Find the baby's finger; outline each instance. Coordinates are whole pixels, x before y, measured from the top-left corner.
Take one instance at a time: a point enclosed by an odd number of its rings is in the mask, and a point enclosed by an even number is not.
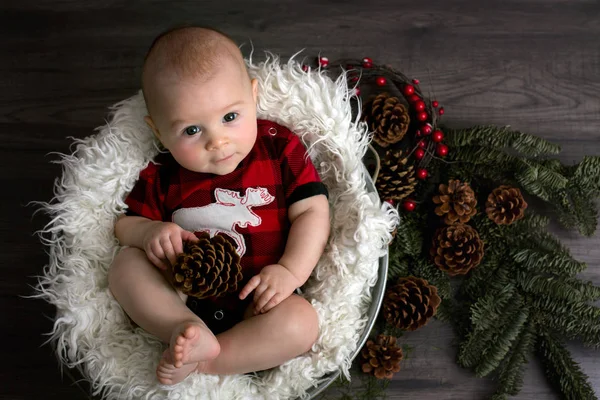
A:
[[[199,241],[199,238],[192,232],[186,230],[182,230],[182,232],[181,236],[182,240],[191,241],[195,242]]]
[[[150,251],[153,255],[164,263],[164,259],[165,261],[166,259],[163,248],[162,247],[158,240],[156,240],[148,247],[150,247]]]
[[[255,314],[258,314],[271,300],[274,297],[276,293],[277,292],[273,289],[268,289],[270,290],[265,290],[263,294],[255,303],[255,311],[254,309]]]
[[[151,253],[147,253],[148,258],[154,265],[160,269],[165,270],[169,269],[168,268],[167,265],[158,258],[154,253],[150,252]]]
[[[165,256],[163,259],[165,259],[172,265],[174,265],[176,260],[175,253],[170,237],[162,238],[160,244],[164,252]]]
[[[254,304],[258,304],[259,299],[263,296],[264,292],[269,288],[269,285],[263,282],[257,287],[254,293],[254,298],[253,300]]]
[[[170,237],[171,244],[175,254],[175,258],[177,258],[177,255],[183,253],[183,244],[182,237],[177,235],[175,235]]]
[[[239,299],[244,300],[260,283],[260,275],[256,275],[249,280],[249,281],[241,291],[239,295]]]
[[[280,298],[279,294],[275,294],[271,299],[261,310],[260,308],[260,313],[264,313],[263,314],[267,312],[276,306],[280,303]]]

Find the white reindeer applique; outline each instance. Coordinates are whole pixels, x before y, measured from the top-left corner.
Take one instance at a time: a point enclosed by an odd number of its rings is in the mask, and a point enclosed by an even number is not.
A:
[[[194,232],[208,232],[211,237],[219,233],[225,233],[233,238],[237,246],[237,251],[240,257],[246,253],[246,246],[243,236],[235,230],[235,226],[244,227],[261,225],[262,219],[252,211],[252,207],[266,205],[274,201],[274,196],[268,193],[267,188],[257,187],[255,188],[247,188],[244,196],[240,197],[239,192],[218,188],[215,191],[216,202],[202,207],[182,208],[174,212],[172,216],[172,221],[184,229]]]

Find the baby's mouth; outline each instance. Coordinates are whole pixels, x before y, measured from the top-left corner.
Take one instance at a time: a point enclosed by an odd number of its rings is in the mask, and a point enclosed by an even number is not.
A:
[[[232,154],[230,155],[220,159],[216,160],[217,163],[220,163],[228,160],[233,157],[234,154]]]

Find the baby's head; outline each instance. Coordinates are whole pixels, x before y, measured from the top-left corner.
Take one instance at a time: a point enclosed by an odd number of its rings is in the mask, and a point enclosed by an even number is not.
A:
[[[147,54],[142,73],[142,88],[149,115],[145,119],[163,145],[180,165],[192,171],[224,175],[232,172],[251,150],[255,143],[257,131],[256,116],[257,81],[249,77],[243,57],[237,45],[225,35],[207,28],[189,27],[172,30],[158,37]]]

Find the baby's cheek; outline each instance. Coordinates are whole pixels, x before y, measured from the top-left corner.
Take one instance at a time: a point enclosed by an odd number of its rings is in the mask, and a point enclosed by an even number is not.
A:
[[[197,150],[193,148],[187,148],[185,149],[172,149],[171,152],[176,161],[181,165],[186,168],[194,171],[201,172],[205,172],[198,170],[203,168],[204,164],[201,153]]]

